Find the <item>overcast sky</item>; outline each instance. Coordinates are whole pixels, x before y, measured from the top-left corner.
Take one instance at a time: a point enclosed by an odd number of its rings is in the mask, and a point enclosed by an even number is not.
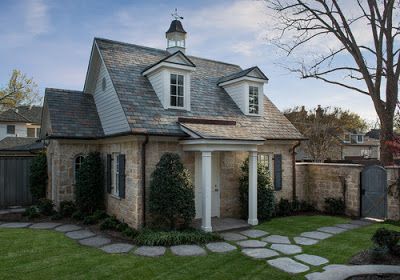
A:
[[[298,105],[315,106],[319,104],[326,106],[337,106],[351,110],[372,121],[377,119],[370,97],[317,81],[300,79],[294,74],[289,73],[279,65],[283,60],[282,54],[266,40],[273,25],[273,21],[262,1],[238,0],[165,1],[79,0],[58,1],[34,0],[0,0],[0,86],[5,86],[13,69],[19,69],[33,78],[39,84],[42,94],[45,87],[51,87],[82,90],[86,73],[93,37],[99,37],[164,49],[166,44],[165,35],[171,20],[171,13],[175,7],[184,18],[183,25],[188,33],[186,54],[237,64],[244,68],[256,65],[271,79],[265,89],[266,94],[281,110]],[[314,51],[328,42],[321,42],[313,45]]]

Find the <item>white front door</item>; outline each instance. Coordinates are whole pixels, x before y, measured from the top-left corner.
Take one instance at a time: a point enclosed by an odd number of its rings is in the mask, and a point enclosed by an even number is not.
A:
[[[212,197],[211,208],[211,217],[220,217],[220,158],[218,152],[212,152],[212,178],[211,193]],[[201,176],[202,172],[201,171],[201,153],[196,152],[195,157],[195,207],[196,213],[195,218],[197,219],[202,218],[202,195]]]

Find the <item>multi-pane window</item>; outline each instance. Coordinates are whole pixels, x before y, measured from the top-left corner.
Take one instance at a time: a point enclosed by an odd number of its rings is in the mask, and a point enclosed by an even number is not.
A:
[[[112,171],[111,169],[112,182],[111,193],[116,196],[119,196],[119,162],[118,158],[119,154],[117,153],[113,153],[112,158]]]
[[[170,106],[175,107],[184,107],[184,77],[183,75],[175,74],[171,74],[170,77]]]
[[[27,137],[33,137],[34,139],[35,135],[35,128],[27,128]]]
[[[267,168],[271,176],[272,176],[272,162],[273,154],[271,153],[259,153],[258,156],[258,162]]]
[[[357,138],[357,142],[359,143],[363,143],[363,135],[358,135]]]
[[[7,125],[7,134],[15,134],[15,125]]]
[[[82,164],[82,162],[84,158],[82,155],[80,155],[76,157],[74,161],[74,175],[75,183],[77,182],[78,174],[78,172]]]
[[[259,100],[258,87],[252,86],[250,86],[249,89],[249,113],[252,114],[258,114],[259,112]]]

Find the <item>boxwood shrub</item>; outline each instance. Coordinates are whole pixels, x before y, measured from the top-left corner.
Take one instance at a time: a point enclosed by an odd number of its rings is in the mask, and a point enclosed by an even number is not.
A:
[[[46,197],[46,190],[48,177],[47,172],[47,158],[45,153],[41,153],[37,155],[36,155],[33,160],[30,167],[30,190],[33,198],[37,200]]]

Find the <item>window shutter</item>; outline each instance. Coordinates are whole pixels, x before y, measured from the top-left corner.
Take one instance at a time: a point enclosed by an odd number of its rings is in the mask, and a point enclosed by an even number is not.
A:
[[[282,189],[282,155],[280,154],[275,154],[274,157],[274,188],[277,192],[278,191]]]
[[[106,167],[106,185],[107,193],[111,193],[111,186],[112,182],[111,173],[111,169],[112,159],[110,154],[107,154]]]
[[[122,154],[118,156],[119,166],[119,197],[121,198],[125,198],[125,155]]]

